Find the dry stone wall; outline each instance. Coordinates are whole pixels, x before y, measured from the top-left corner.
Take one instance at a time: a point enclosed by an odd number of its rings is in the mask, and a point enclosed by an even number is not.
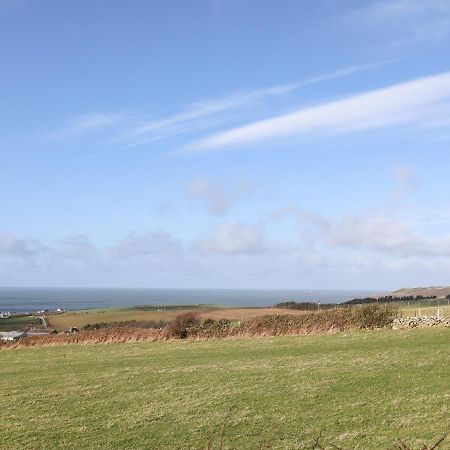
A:
[[[422,327],[426,327],[441,326],[450,327],[450,317],[426,316],[421,316],[419,317],[405,317],[397,318],[393,321],[392,328],[394,329],[409,328]]]

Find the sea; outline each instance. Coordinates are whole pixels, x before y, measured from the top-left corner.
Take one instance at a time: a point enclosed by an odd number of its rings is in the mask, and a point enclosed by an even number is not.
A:
[[[67,310],[74,310],[113,307],[127,307],[149,305],[166,305],[209,304],[229,306],[256,307],[270,306],[283,301],[338,303],[355,298],[370,296],[380,292],[364,290],[276,290],[254,289],[195,289],[117,288],[27,288],[2,287],[0,291],[0,312],[33,312],[44,309],[55,310],[59,308]]]

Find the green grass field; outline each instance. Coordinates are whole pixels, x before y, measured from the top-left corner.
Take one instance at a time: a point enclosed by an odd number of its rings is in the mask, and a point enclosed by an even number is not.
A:
[[[35,325],[38,325],[42,322],[34,316],[21,316],[19,317],[13,317],[2,319],[0,319],[0,331],[5,331],[22,329],[28,327]]]
[[[102,322],[125,321],[129,320],[166,321],[173,320],[177,315],[192,311],[202,312],[209,311],[213,311],[222,307],[213,305],[166,305],[161,307],[155,306],[148,306],[125,308],[105,308],[71,311],[60,314],[55,314],[48,316],[49,325],[59,331],[64,331],[73,326],[80,328],[88,324],[92,324]]]
[[[391,448],[399,437],[416,447],[423,442],[430,443],[450,428],[450,328],[403,331],[366,331],[316,336],[124,344],[80,345],[0,350],[0,449],[94,448],[117,449],[131,448],[206,449],[210,440],[218,449],[221,430],[225,427],[224,448],[256,449],[267,443],[277,448],[312,448],[314,439],[322,432],[322,445],[333,443],[345,449]]]
[[[399,312],[402,312],[404,316],[412,316],[422,314],[420,315],[436,316],[439,308],[441,316],[450,317],[450,306],[447,300],[444,300],[424,300],[412,302],[408,303],[404,302],[399,303]]]

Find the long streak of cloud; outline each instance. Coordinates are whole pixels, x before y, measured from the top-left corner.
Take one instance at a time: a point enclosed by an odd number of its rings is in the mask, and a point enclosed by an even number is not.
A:
[[[289,84],[277,85],[251,91],[244,91],[213,99],[193,103],[180,113],[157,120],[151,121],[134,129],[129,135],[137,140],[128,146],[130,147],[141,145],[153,141],[194,130],[206,128],[217,123],[212,117],[253,107],[260,102],[295,91],[303,87],[344,77],[360,72],[369,70],[392,62],[392,60],[383,60],[372,63],[344,67],[328,73]]]
[[[450,71],[441,74],[422,78],[412,81],[355,95],[348,98],[297,110],[291,113],[256,122],[214,134],[189,145],[188,149],[195,152],[260,142],[269,139],[277,139],[314,133],[333,132],[343,132],[355,130],[390,126],[395,124],[416,123],[426,123],[434,113],[439,113],[443,105],[450,103]]]

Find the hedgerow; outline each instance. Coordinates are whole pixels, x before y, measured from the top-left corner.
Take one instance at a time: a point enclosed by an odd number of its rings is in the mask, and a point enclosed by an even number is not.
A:
[[[276,314],[260,316],[238,323],[234,324],[227,319],[216,320],[207,318],[202,318],[194,313],[188,313],[177,316],[175,320],[168,323],[163,329],[157,329],[133,327],[110,327],[83,331],[74,335],[61,334],[27,338],[18,342],[2,345],[6,347],[32,346],[77,343],[105,343],[118,342],[157,341],[171,339],[243,337],[292,335],[319,333],[357,329],[366,329],[381,328],[391,325],[397,314],[397,309],[391,305],[378,305],[370,304],[356,307],[339,308],[296,314]]]

